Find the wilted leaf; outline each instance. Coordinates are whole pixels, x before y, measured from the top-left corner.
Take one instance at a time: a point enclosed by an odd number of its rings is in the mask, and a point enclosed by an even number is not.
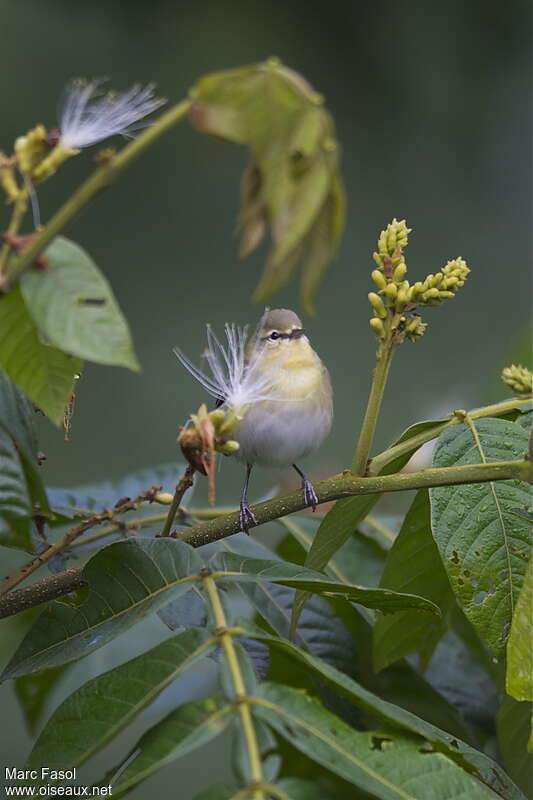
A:
[[[147,705],[184,670],[208,654],[215,644],[206,631],[190,630],[165,641],[139,656],[87,682],[63,701],[50,718],[37,740],[27,761],[27,768],[32,769],[44,765],[54,768],[68,769],[80,765],[111,740]]]
[[[429,497],[426,489],[418,491],[400,532],[388,554],[380,586],[398,591],[407,591],[414,594],[420,594],[431,600],[445,613],[455,600],[437,548],[431,534]],[[373,631],[373,649],[375,670],[379,671],[394,661],[412,652],[420,653],[423,664],[426,664],[434,648],[447,628],[443,618],[403,611],[391,616],[379,616]]]
[[[432,510],[432,531],[454,592],[466,615],[494,652],[500,653],[507,642],[512,616],[524,578],[531,549],[529,524],[510,512],[512,508],[527,505],[531,496],[530,487],[516,479],[491,483],[441,487],[430,490]],[[491,418],[477,420],[475,425],[481,448],[481,453],[468,425],[455,426],[443,432],[437,444],[433,461],[434,467],[443,467],[522,458],[527,446],[528,435],[524,427],[531,419],[531,413],[514,422]]]
[[[46,250],[47,268],[43,270],[28,270],[22,275],[20,283],[23,297],[29,312],[39,329],[50,343],[80,358],[103,364],[122,366],[138,371],[139,366],[134,354],[128,327],[108,282],[85,251],[75,243],[63,237],[57,237]]]
[[[252,160],[244,175],[241,194],[242,207],[239,217],[239,228],[242,235],[241,255],[249,255],[261,242],[268,224],[271,230],[273,245],[260,283],[254,295],[255,301],[262,302],[287,282],[295,270],[302,266],[302,300],[306,310],[312,311],[312,298],[328,262],[332,259],[341,236],[344,223],[344,195],[338,168],[339,157],[332,117],[323,107],[322,99],[300,75],[282,66],[276,58],[264,63],[209,75],[201,79],[193,90],[192,121],[200,130],[249,147]]]
[[[520,701],[526,700],[533,701],[533,558],[530,558],[525,578],[517,602],[512,621],[511,630],[507,645],[506,690],[509,695]]]
[[[32,627],[2,674],[2,679],[15,677],[70,662],[88,654],[121,633],[150,612],[155,611],[172,598],[189,591],[192,581],[202,565],[200,558],[190,546],[172,539],[153,539],[140,537],[135,540],[114,543],[102,549],[84,566],[84,575],[90,587],[89,597],[81,606],[75,607],[59,602],[51,603]]]
[[[16,287],[0,298],[0,366],[21,390],[56,424],[60,423],[72,392],[75,376],[81,370],[82,361],[43,341],[23,299],[20,288]]]

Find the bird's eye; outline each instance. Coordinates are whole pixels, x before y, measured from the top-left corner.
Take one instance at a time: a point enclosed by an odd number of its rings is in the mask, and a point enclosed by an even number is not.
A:
[[[280,338],[280,334],[276,331],[274,331],[270,334],[269,338],[272,340],[276,340]]]

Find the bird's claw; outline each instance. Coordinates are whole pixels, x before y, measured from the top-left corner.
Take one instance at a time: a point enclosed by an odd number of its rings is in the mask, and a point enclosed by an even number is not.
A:
[[[313,512],[315,512],[318,505],[318,497],[311,481],[305,476],[302,481],[302,485],[304,496],[304,500],[306,505],[311,505]]]
[[[247,502],[241,500],[240,507],[239,520],[241,529],[244,533],[249,534],[249,528],[253,526],[257,525],[257,520],[251,508]]]

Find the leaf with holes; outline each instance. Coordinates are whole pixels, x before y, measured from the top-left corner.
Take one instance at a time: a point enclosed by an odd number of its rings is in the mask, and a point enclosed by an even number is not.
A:
[[[357,731],[329,712],[316,700],[300,691],[274,683],[263,683],[254,704],[254,713],[305,755],[359,788],[383,800],[450,800],[466,796],[471,800],[486,800],[487,794],[478,782],[453,761],[427,745],[424,739],[398,730],[388,729],[377,731]]]
[[[233,718],[233,709],[231,705],[220,706],[215,699],[209,698],[188,703],[174,710],[144,734],[121,764],[109,772],[99,785],[107,786],[113,780],[113,798],[120,797],[154,773],[171,762],[192,752],[223,733]]]
[[[21,276],[21,289],[28,311],[49,342],[80,358],[103,364],[127,367],[138,371],[139,366],[135,356],[128,327],[108,282],[85,251],[72,241],[60,236],[55,239],[45,252],[47,270],[28,270]]]
[[[237,626],[243,636],[257,638],[273,648],[281,651],[299,663],[313,675],[370,714],[381,723],[388,727],[399,728],[406,732],[419,736],[431,745],[431,749],[440,752],[469,772],[506,800],[523,800],[521,792],[491,758],[452,735],[399,706],[385,700],[366,689],[348,676],[286,640],[272,636],[245,620],[237,620]]]
[[[514,508],[527,506],[531,498],[530,487],[516,479],[493,483],[440,487],[430,490],[433,534],[455,595],[466,615],[493,651],[499,655],[505,646],[509,633],[513,613],[524,578],[531,551],[530,526],[510,511]],[[476,421],[475,432],[466,424],[447,429],[439,438],[433,460],[433,467],[445,467],[522,458],[527,448],[528,434],[525,427],[531,422],[531,412],[522,416],[515,422],[489,418]]]
[[[527,700],[533,702],[533,651],[532,647],[533,637],[533,557],[528,564],[526,575],[518,600],[514,614],[507,646],[506,689],[507,693],[519,701]]]
[[[206,631],[190,630],[169,639],[137,657],[87,682],[65,699],[55,711],[40,734],[27,760],[27,769],[33,769],[45,765],[55,768],[67,769],[79,766],[119,733],[127,725],[167,686],[186,669],[208,654],[216,644]]]
[[[80,372],[82,365],[81,359],[69,355],[58,348],[42,341],[39,331],[26,306],[18,285],[0,299],[0,366],[16,385],[56,424],[60,423],[72,391],[76,374]]]
[[[155,611],[171,599],[190,590],[202,564],[200,557],[190,546],[172,539],[138,539],[114,543],[102,549],[84,566],[84,574],[90,588],[88,599],[78,608],[61,602],[54,602],[44,611],[30,630],[2,674],[2,679],[12,678],[67,663],[80,658],[105,644],[151,612]]]
[[[381,587],[423,595],[434,602],[444,614],[455,600],[431,532],[429,499],[427,490],[423,489],[418,492],[406,516],[400,532],[388,555],[380,585]],[[417,614],[411,611],[402,611],[394,615],[379,617],[373,631],[373,653],[375,670],[379,671],[394,661],[410,653],[419,652],[425,665],[446,628],[444,619]]]

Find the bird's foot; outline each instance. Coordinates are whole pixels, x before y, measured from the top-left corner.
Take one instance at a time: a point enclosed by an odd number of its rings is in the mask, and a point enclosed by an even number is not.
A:
[[[240,511],[239,518],[241,530],[247,534],[249,534],[249,528],[253,526],[257,525],[257,520],[249,504],[245,501],[241,501],[240,506]]]
[[[318,504],[318,497],[315,490],[312,482],[305,476],[302,480],[302,485],[304,496],[304,500],[306,505],[311,505],[313,512],[315,512]]]

